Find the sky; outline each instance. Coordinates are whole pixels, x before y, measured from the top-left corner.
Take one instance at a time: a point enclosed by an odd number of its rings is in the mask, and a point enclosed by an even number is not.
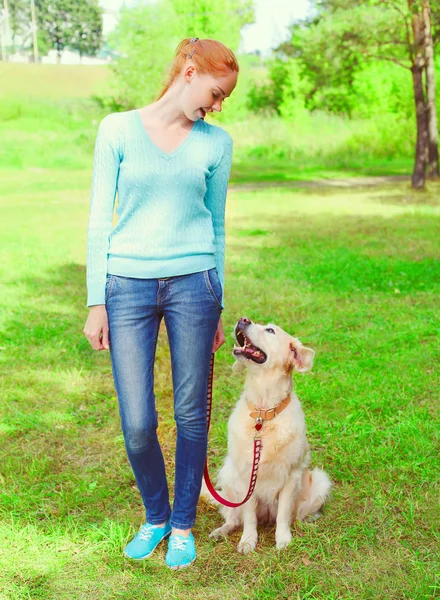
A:
[[[309,0],[255,0],[256,13],[256,19],[255,23],[244,27],[242,31],[242,43],[239,49],[240,52],[251,52],[258,49],[264,54],[287,37],[287,26],[295,20],[303,18],[307,15],[309,8]],[[118,12],[124,0],[100,0],[100,4],[106,12],[104,16],[104,34],[108,33],[115,26]],[[130,6],[130,0],[126,0],[126,6]]]

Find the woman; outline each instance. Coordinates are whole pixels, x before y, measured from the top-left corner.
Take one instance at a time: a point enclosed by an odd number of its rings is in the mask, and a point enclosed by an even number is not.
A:
[[[95,350],[110,349],[113,374],[126,449],[146,511],[146,521],[125,549],[126,557],[139,560],[149,557],[161,540],[169,536],[166,565],[176,570],[191,565],[196,557],[195,541],[191,530],[194,525],[207,448],[206,399],[211,354],[225,342],[221,319],[224,285],[225,203],[232,158],[232,138],[222,128],[203,122],[207,112],[221,111],[223,100],[231,94],[236,85],[239,68],[234,54],[220,42],[208,39],[184,39],[177,47],[168,82],[155,102],[142,108],[108,115],[100,122],[95,148],[87,242],[87,282],[89,315],[83,331]],[[174,499],[171,511],[163,457],[156,433],[158,427],[153,374],[157,337],[162,316],[165,322],[170,348],[174,397],[174,416],[177,426]],[[116,191],[118,191],[117,224],[112,225]]]

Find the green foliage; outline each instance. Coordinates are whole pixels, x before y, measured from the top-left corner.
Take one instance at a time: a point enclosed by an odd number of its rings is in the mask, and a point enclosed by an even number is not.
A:
[[[309,80],[311,92],[306,96],[306,107],[311,110],[319,108],[340,114],[351,114],[356,102],[352,92],[353,83],[359,71],[363,70],[367,64],[372,64],[378,61],[377,56],[410,67],[410,48],[407,43],[405,24],[398,19],[399,14],[394,7],[386,3],[379,6],[373,1],[363,3],[334,0],[334,2],[323,2],[319,14],[309,22],[295,24],[291,26],[292,38],[280,47],[280,52],[289,55],[295,55],[302,65],[302,78]]]
[[[99,49],[102,41],[102,17],[103,11],[96,0],[35,0],[37,23],[43,35],[40,39],[44,46],[50,43],[51,47],[56,49],[59,54],[67,47],[77,50],[81,53],[95,54]]]
[[[299,65],[298,61],[294,59],[283,59],[277,58],[268,62],[268,67],[267,80],[261,83],[255,80],[251,82],[247,104],[250,111],[260,111],[264,113],[269,113],[274,112],[287,119],[297,119],[304,116],[305,107],[304,106],[305,98],[308,88],[307,81],[301,79]]]
[[[110,65],[115,75],[113,95],[116,101],[121,107],[130,108],[152,102],[158,94],[164,81],[165,71],[169,66],[173,56],[173,49],[178,43],[180,36],[180,26],[171,2],[167,0],[161,0],[155,4],[147,5],[139,5],[130,9],[122,8],[119,24],[109,37],[109,42],[119,53],[119,59]]]
[[[351,74],[351,84],[341,84],[337,86],[326,84],[313,91],[313,97],[310,79],[302,68],[301,61],[297,59],[281,60],[276,58],[268,66],[267,80],[262,83],[252,82],[249,93],[248,107],[251,111],[274,112],[287,119],[304,118],[304,110],[323,110],[329,113],[369,119],[381,114],[398,114],[404,119],[412,118],[414,111],[414,103],[411,77],[409,72],[390,62],[379,61],[364,64]],[[436,68],[440,76],[440,63]]]
[[[73,30],[73,35],[69,45],[70,48],[79,52],[80,56],[86,55],[93,56],[100,50],[102,41],[103,25],[103,10],[100,6],[98,0],[87,0],[87,2],[80,2],[75,3],[75,24]]]
[[[244,556],[235,551],[242,531],[216,542],[207,535],[223,521],[216,508],[200,500],[194,532],[199,557],[192,568],[177,574],[164,567],[166,544],[161,544],[149,560],[136,564],[124,558],[122,550],[146,516],[124,448],[108,352],[94,353],[82,332],[87,315],[85,304],[85,235],[89,209],[90,163],[86,171],[41,169],[1,170],[0,221],[2,280],[0,311],[0,548],[0,597],[9,600],[255,600],[428,600],[438,596],[438,449],[439,435],[437,399],[439,386],[438,301],[440,285],[438,254],[439,190],[413,193],[406,184],[354,189],[234,189],[227,198],[226,308],[222,317],[226,341],[216,354],[208,457],[213,479],[228,449],[226,422],[243,388],[243,378],[231,374],[234,324],[243,313],[259,323],[275,322],[317,352],[312,372],[294,375],[294,388],[305,410],[312,465],[326,469],[334,484],[332,498],[316,523],[292,523],[293,541],[283,552],[275,549],[275,526],[260,526],[257,552]],[[156,353],[155,378],[160,439],[172,502],[176,430],[169,345],[165,327],[160,327]],[[48,119],[37,134],[50,135]]]
[[[409,72],[391,63],[380,61],[366,65],[354,74],[350,95],[351,114],[355,117],[371,118],[377,115],[398,115],[403,119],[413,118],[414,112],[414,96],[411,76]]]
[[[414,117],[414,95],[411,71],[401,66],[410,67],[410,47],[407,42],[407,31],[405,25],[409,18],[406,3],[379,3],[374,0],[367,2],[344,0],[324,0],[318,3],[319,10],[314,17],[291,26],[292,38],[278,49],[279,58],[291,57],[297,67],[298,77],[292,87],[286,71],[279,70],[280,77],[273,77],[273,67],[269,67],[269,80],[262,86],[251,85],[249,106],[255,111],[269,107],[285,117],[286,111],[281,109],[282,90],[291,89],[286,97],[295,100],[295,93],[302,85],[305,108],[310,111],[323,110],[327,112],[357,118],[370,119],[390,114],[395,115],[406,121]],[[440,63],[437,57],[436,62],[437,80],[440,75]],[[408,144],[412,140],[412,136],[407,139]]]
[[[30,15],[30,6],[26,0],[15,0],[9,4],[10,26],[13,38],[17,35],[26,37],[30,35],[29,27]]]
[[[254,18],[253,0],[224,0],[220,3],[214,0],[170,0],[179,21],[182,38],[189,37],[209,38],[218,40],[234,51],[238,49],[241,40],[240,31],[244,25],[252,23]]]
[[[52,43],[50,38],[48,34],[43,30],[39,29],[37,32],[37,45],[39,56],[45,56],[52,48]],[[27,42],[24,46],[29,52],[33,52],[33,40],[30,35]]]
[[[297,121],[305,116],[306,112],[305,105],[305,95],[309,89],[306,80],[301,79],[299,63],[295,60],[289,60],[286,65],[286,71],[285,76],[281,82],[281,101],[278,108],[281,117],[290,120]]]

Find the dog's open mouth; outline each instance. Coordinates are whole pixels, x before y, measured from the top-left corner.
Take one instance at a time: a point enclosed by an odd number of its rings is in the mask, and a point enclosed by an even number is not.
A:
[[[239,345],[240,346],[235,345],[233,351],[234,355],[239,355],[251,360],[259,364],[263,363],[267,360],[267,356],[262,350],[251,343],[242,330],[238,329],[236,332],[236,339]]]

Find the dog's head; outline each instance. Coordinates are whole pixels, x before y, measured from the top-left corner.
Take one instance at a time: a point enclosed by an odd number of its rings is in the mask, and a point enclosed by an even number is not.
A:
[[[237,343],[234,347],[233,355],[236,360],[232,368],[236,373],[248,367],[275,370],[279,369],[290,374],[292,370],[299,372],[308,371],[312,366],[315,353],[312,349],[303,346],[299,339],[293,337],[274,324],[260,325],[243,316],[236,324],[234,331]]]

